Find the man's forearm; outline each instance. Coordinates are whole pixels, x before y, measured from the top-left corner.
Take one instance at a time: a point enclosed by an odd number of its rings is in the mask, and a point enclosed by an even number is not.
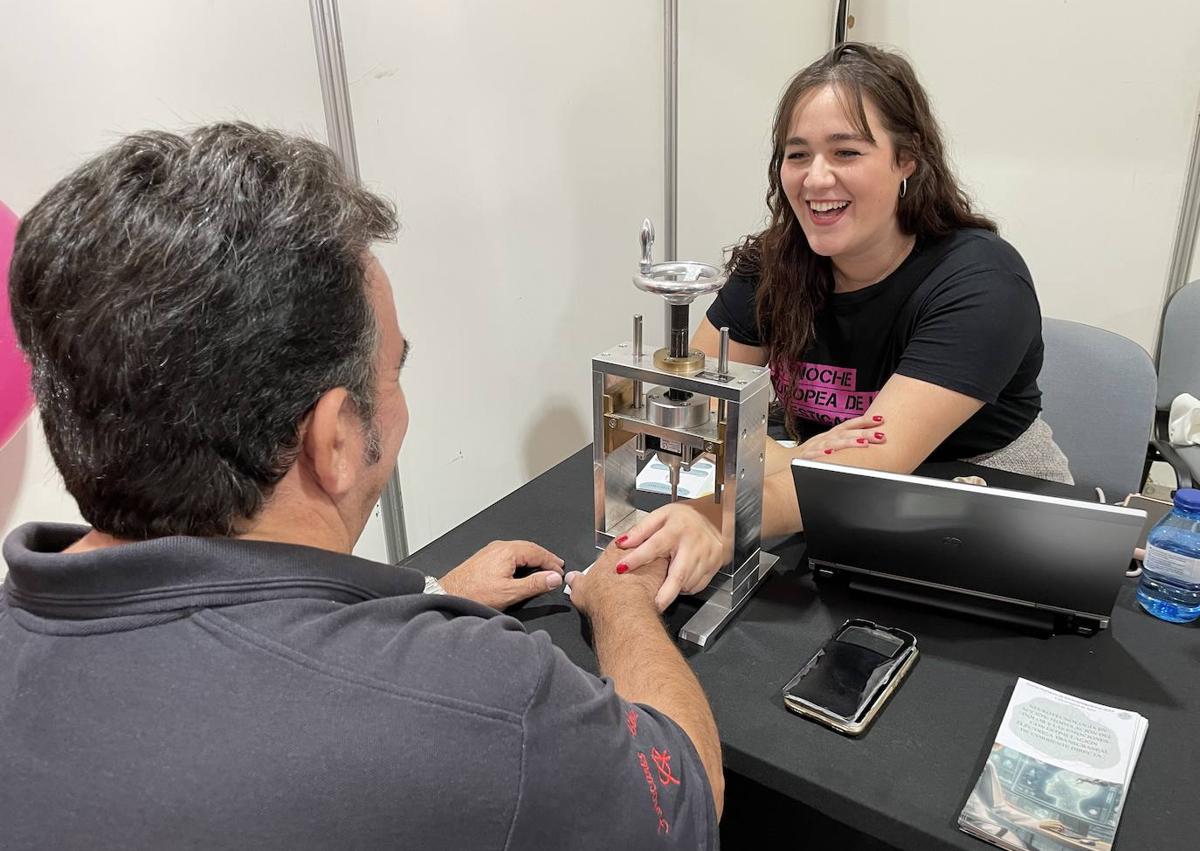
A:
[[[724,785],[718,731],[707,700],[697,679],[666,632],[652,600],[640,600],[617,610],[617,606],[606,606],[591,615],[595,644],[602,674],[612,679],[616,692],[625,700],[654,707],[675,721],[690,738],[700,757],[712,788],[718,819],[722,813]]]

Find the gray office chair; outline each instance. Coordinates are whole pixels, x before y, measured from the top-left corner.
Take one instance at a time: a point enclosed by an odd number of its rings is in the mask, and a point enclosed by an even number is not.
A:
[[[1200,446],[1179,447],[1170,445],[1168,434],[1169,409],[1174,398],[1185,392],[1200,398],[1200,281],[1193,281],[1175,293],[1168,303],[1164,316],[1158,366],[1158,386],[1154,431],[1145,466],[1148,475],[1150,463],[1156,460],[1166,461],[1174,470],[1181,487],[1197,487],[1200,483]]]
[[[1051,426],[1056,441],[1066,455],[1076,484],[1102,488],[1107,502],[1118,502],[1141,488],[1146,444],[1152,429],[1157,381],[1153,361],[1142,347],[1121,335],[1077,322],[1047,318],[1042,321],[1045,352],[1043,368],[1038,381],[1043,394],[1043,418]]]

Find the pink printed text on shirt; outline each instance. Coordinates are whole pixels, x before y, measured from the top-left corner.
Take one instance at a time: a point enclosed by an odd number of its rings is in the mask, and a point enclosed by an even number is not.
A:
[[[796,417],[831,426],[864,414],[879,391],[862,391],[858,389],[857,369],[807,362],[802,362],[794,366],[771,364],[772,380],[778,396],[783,399],[790,398],[792,411]]]

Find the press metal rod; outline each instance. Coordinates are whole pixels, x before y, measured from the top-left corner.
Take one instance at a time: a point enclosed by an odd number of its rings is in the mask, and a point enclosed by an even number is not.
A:
[[[728,375],[729,327],[721,327],[720,334],[718,372],[723,378]],[[727,413],[726,400],[718,400],[717,413],[718,429],[720,432],[726,421]],[[722,493],[722,483],[717,483],[714,492],[714,502],[720,505]]]
[[[634,317],[634,358],[640,360],[643,356],[643,318],[641,314],[636,314]],[[644,407],[644,401],[643,384],[641,380],[635,380],[633,383],[633,401],[635,409],[640,409]]]

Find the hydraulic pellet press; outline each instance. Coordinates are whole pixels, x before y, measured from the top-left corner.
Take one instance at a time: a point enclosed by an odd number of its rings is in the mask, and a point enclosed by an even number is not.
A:
[[[706,601],[681,630],[680,637],[699,646],[707,646],[760,584],[778,558],[761,550],[761,524],[767,412],[771,381],[767,368],[728,362],[729,329],[721,329],[719,359],[689,348],[689,306],[696,297],[717,291],[728,279],[722,270],[708,264],[678,261],[652,263],[653,225],[646,219],[641,230],[641,263],[632,280],[637,288],[663,297],[670,306],[669,345],[650,354],[643,351],[641,315],[634,316],[633,341],[619,343],[592,358],[594,433],[594,483],[596,546],[601,549],[642,520],[648,514],[633,505],[639,462],[656,455],[669,469],[672,501],[677,499],[679,475],[704,456],[712,457],[716,472],[713,499],[720,506],[721,534],[732,557],[698,596]]]

